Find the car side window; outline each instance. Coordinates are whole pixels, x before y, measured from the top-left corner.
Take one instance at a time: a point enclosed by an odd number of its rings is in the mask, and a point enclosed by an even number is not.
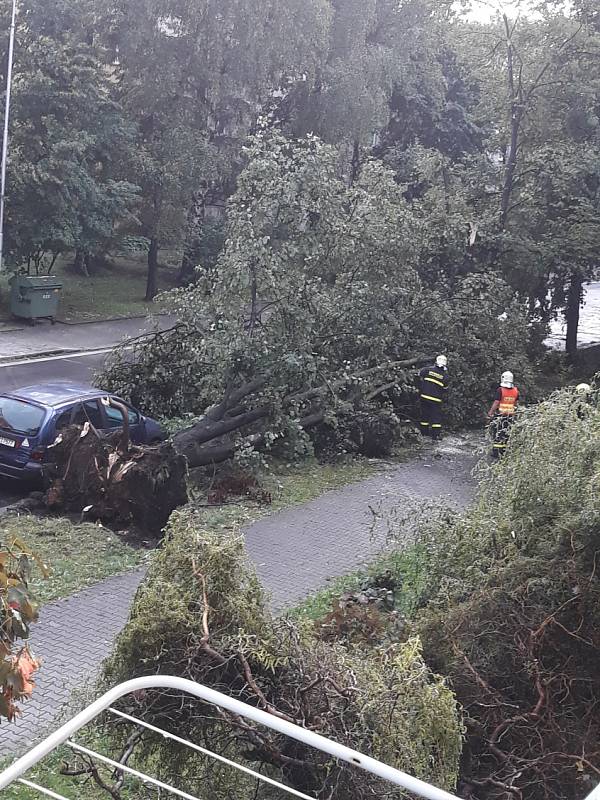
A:
[[[123,417],[120,410],[113,406],[105,406],[104,408],[109,427],[114,428],[123,426]],[[139,414],[132,409],[128,408],[128,414],[129,424],[132,425],[138,424],[139,420]]]
[[[59,414],[55,421],[55,429],[57,433],[64,430],[74,423],[73,420],[76,406],[71,406]]]
[[[101,429],[104,425],[102,415],[97,400],[88,400],[78,405],[76,409],[73,421],[73,424],[82,425],[89,421],[95,428]]]

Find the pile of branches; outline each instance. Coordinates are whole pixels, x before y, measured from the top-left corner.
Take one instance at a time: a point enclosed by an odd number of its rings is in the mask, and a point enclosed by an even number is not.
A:
[[[386,570],[380,574],[369,576],[363,580],[359,590],[345,592],[333,602],[331,610],[315,622],[316,635],[325,641],[335,641],[362,646],[388,645],[408,640],[410,634],[410,628],[404,616],[396,611],[396,592],[399,587],[399,577],[390,570]]]
[[[493,586],[486,586],[460,605],[428,619],[422,630],[429,662],[434,669],[442,669],[451,676],[452,684],[463,707],[468,734],[463,766],[464,796],[471,798],[531,800],[585,796],[600,780],[600,727],[598,713],[600,692],[600,584],[596,575],[600,540],[600,530],[592,538],[566,537],[563,551],[550,561],[524,561],[498,573]]]
[[[51,510],[80,512],[88,519],[97,519],[108,525],[136,526],[145,532],[157,534],[164,528],[172,511],[187,502],[187,468],[185,458],[177,453],[169,441],[152,447],[135,445],[130,442],[126,408],[120,405],[125,421],[123,430],[104,437],[88,421],[82,426],[72,426],[61,433],[52,447],[48,449],[49,459],[44,470],[46,485],[45,503]]]
[[[233,533],[203,531],[201,517],[190,508],[173,513],[163,548],[155,553],[149,572],[137,594],[131,616],[106,667],[105,676],[110,686],[126,678],[158,672],[188,677],[284,719],[375,756],[449,788],[455,783],[461,742],[461,725],[452,693],[422,662],[419,641],[410,640],[366,653],[315,637],[312,627],[283,618],[274,619],[267,609],[265,596],[246,557],[243,538]],[[139,694],[126,709],[154,725],[205,746],[321,800],[362,800],[376,795],[384,800],[397,800],[404,795],[395,788],[342,765],[322,753],[214,707],[163,691]],[[137,767],[147,759],[165,780],[172,779],[210,800],[258,797],[258,784],[254,779],[223,769],[194,752],[149,733],[131,747],[130,728],[112,724],[107,731],[122,748],[124,758],[134,757]]]
[[[600,408],[597,395],[583,400],[572,391],[563,391],[523,415],[514,427],[506,457],[484,480],[475,506],[462,517],[441,521],[424,535],[423,598],[416,622],[430,666],[448,677],[465,712],[467,735],[462,768],[464,796],[474,800],[539,800],[585,797],[600,780],[600,509],[598,503]]]

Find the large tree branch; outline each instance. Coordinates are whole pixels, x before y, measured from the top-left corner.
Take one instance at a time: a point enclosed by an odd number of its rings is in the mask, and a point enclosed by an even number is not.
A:
[[[271,413],[270,408],[265,406],[250,410],[232,417],[226,418],[216,422],[210,419],[205,418],[191,427],[175,435],[174,440],[178,452],[185,454],[188,449],[193,448],[220,437],[265,418]]]
[[[245,411],[242,405],[231,410],[237,412],[234,416],[226,416],[225,406],[243,399],[266,384],[266,379],[258,379],[229,394],[227,400],[213,407],[199,422],[175,435],[173,441],[176,450],[187,458],[189,466],[193,468],[220,463],[233,457],[240,446],[240,442],[224,439],[227,435],[270,417],[273,411],[271,406],[263,405]],[[356,381],[365,381],[376,376],[382,376],[384,380],[378,379],[376,385],[365,395],[365,400],[372,400],[397,382],[385,380],[386,374],[416,366],[429,361],[428,357],[419,356],[408,359],[389,362],[365,369],[350,376],[345,376],[334,381],[326,381],[321,385],[285,396],[282,400],[284,408],[299,407],[309,404],[317,404],[316,408],[309,409],[299,416],[298,424],[305,430],[324,422],[327,410],[320,406],[325,397],[335,395],[336,391]],[[264,444],[264,433],[258,432],[242,439],[244,443],[257,447]]]
[[[205,413],[205,417],[213,421],[220,421],[227,413],[231,413],[234,408],[246,397],[261,389],[266,385],[267,379],[264,377],[249,381],[243,384],[235,390],[230,386],[226,389],[223,400],[219,403],[209,408]]]
[[[342,388],[351,381],[347,378],[342,378],[335,381],[315,387],[299,393],[289,395],[285,398],[285,402],[289,404],[295,403],[300,404],[309,400],[320,397],[334,390]],[[404,369],[413,367],[428,361],[430,357],[424,356],[419,356],[404,360],[388,362],[359,372],[352,376],[353,379],[364,379],[378,374],[385,371],[392,371],[398,369]]]

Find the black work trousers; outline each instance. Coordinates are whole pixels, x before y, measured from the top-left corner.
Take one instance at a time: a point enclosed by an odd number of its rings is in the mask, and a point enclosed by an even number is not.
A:
[[[442,402],[438,402],[422,397],[420,398],[421,412],[421,433],[424,435],[430,435],[435,439],[441,438],[442,428]]]
[[[493,456],[498,457],[503,455],[507,448],[510,435],[511,428],[514,422],[514,415],[496,415],[491,424],[491,430],[493,441]]]

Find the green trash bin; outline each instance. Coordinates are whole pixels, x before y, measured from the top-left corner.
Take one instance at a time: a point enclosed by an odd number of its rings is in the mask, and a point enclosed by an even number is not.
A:
[[[57,313],[60,294],[62,287],[62,282],[53,276],[40,276],[14,275],[11,279],[11,313],[16,317],[30,320],[33,325],[37,319],[50,319],[53,325]]]

